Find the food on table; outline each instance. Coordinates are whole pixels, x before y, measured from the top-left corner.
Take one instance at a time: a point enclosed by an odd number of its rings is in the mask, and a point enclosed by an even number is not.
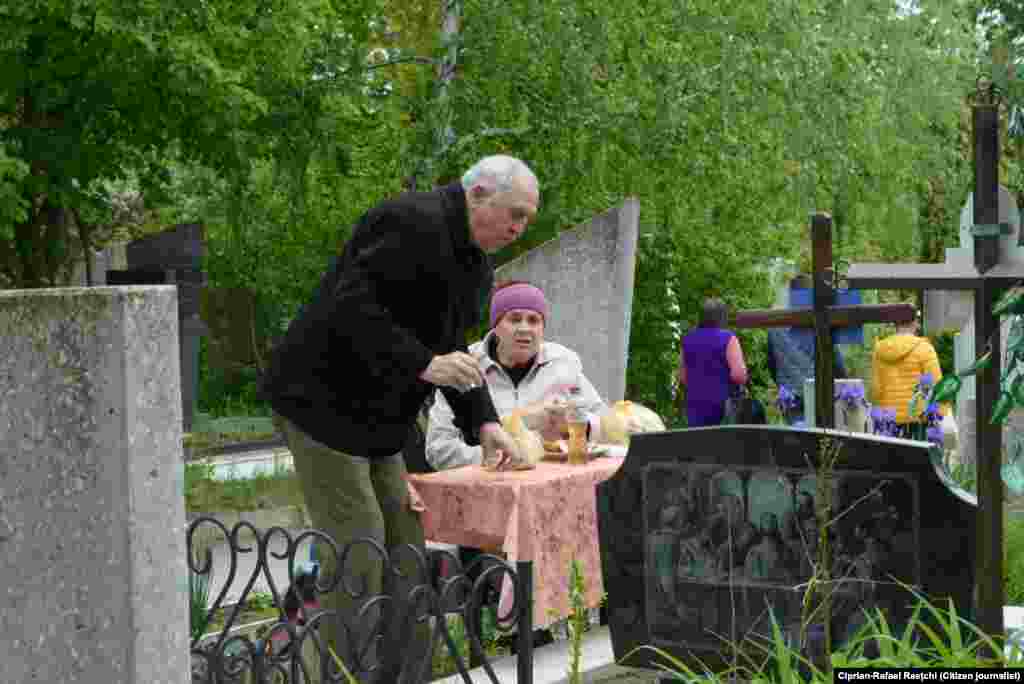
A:
[[[601,437],[600,442],[624,446],[628,446],[629,438],[631,434],[662,431],[666,430],[665,424],[654,411],[636,402],[626,400],[616,402],[607,413],[601,417]]]
[[[512,463],[510,469],[529,469],[544,458],[544,446],[540,435],[526,427],[523,414],[515,411],[502,418],[502,425],[506,432],[516,441],[523,459],[522,463]]]

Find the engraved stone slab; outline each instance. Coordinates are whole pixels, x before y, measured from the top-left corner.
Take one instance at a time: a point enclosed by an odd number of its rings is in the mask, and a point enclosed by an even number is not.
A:
[[[730,426],[634,435],[624,466],[609,480],[598,486],[599,534],[612,640],[617,661],[639,645],[652,644],[687,662],[721,663],[728,647],[721,637],[737,643],[753,635],[770,636],[772,613],[787,638],[797,639],[803,617],[803,585],[811,577],[820,537],[815,512],[819,492],[816,468],[822,437],[835,440],[841,459],[831,478],[834,523],[829,526],[835,588],[831,626],[837,645],[852,635],[864,622],[863,608],[880,608],[896,628],[908,621],[914,598],[891,578],[908,583],[934,599],[952,598],[962,614],[971,614],[975,497],[955,487],[932,458],[927,444],[846,432],[794,429],[778,426]],[[623,664],[652,667],[651,652],[639,651]]]

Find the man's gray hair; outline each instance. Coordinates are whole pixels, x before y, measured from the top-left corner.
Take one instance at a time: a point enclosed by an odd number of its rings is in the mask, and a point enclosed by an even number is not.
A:
[[[468,170],[462,177],[461,182],[463,187],[467,192],[475,185],[481,185],[497,193],[502,193],[512,191],[516,178],[524,178],[530,180],[535,187],[539,188],[537,178],[531,169],[523,162],[517,158],[505,155],[493,155],[481,159]]]

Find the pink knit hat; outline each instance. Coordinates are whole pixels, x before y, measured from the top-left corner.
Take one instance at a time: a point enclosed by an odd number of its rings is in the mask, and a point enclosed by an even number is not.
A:
[[[502,315],[513,309],[523,309],[538,312],[546,321],[548,314],[548,305],[542,290],[532,285],[524,283],[517,283],[498,290],[492,297],[490,308],[490,326],[493,330]]]

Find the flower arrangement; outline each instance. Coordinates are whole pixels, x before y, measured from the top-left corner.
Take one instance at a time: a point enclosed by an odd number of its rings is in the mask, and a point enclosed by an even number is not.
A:
[[[839,403],[842,411],[843,423],[846,429],[861,431],[867,431],[865,411],[870,406],[864,394],[863,385],[858,383],[843,383],[838,386],[833,399]]]
[[[924,441],[929,441],[941,447],[943,443],[943,434],[941,426],[942,418],[938,404],[934,402],[925,403],[930,395],[935,384],[934,378],[931,373],[923,373],[920,378],[912,396],[908,412],[910,416],[917,416],[915,420],[908,426],[908,437]],[[924,403],[924,408],[919,412],[917,407]]]
[[[941,426],[942,418],[938,404],[934,403],[929,403],[920,415],[919,421],[911,424],[909,427],[911,438],[925,440],[933,443],[940,447],[943,445],[943,431]]]
[[[776,406],[783,415],[788,418],[793,416],[799,413],[801,408],[801,398],[785,384],[779,386],[776,402]]]
[[[864,393],[863,385],[857,384],[849,384],[845,383],[840,385],[835,395],[835,400],[844,402],[847,409],[852,409],[859,406],[866,408],[869,406]]]
[[[896,437],[900,436],[900,432],[899,427],[896,422],[896,412],[892,410],[876,407],[871,410],[870,415],[873,427],[872,432],[877,435],[892,437]]]

